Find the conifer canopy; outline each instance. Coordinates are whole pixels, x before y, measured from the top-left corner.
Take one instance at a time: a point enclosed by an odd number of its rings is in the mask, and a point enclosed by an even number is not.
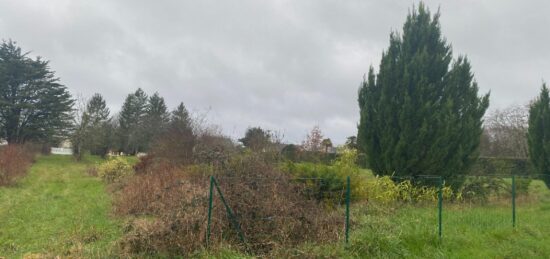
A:
[[[389,48],[383,53],[378,73],[371,67],[359,90],[358,99],[360,110],[360,120],[358,128],[358,144],[360,149],[367,154],[371,168],[376,174],[401,176],[438,175],[445,177],[464,174],[475,160],[482,130],[482,118],[489,104],[489,93],[478,98],[478,86],[474,79],[469,61],[463,55],[453,61],[451,45],[442,37],[439,19],[439,12],[433,15],[422,3],[410,12],[403,27],[402,35],[391,33]]]

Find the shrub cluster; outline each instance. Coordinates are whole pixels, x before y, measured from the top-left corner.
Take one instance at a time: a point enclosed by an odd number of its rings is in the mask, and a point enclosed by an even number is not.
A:
[[[9,146],[0,147],[0,186],[6,185],[10,185],[14,183],[16,179],[24,175],[28,170],[33,161],[35,152],[31,146],[15,145],[7,145]]]
[[[98,167],[97,172],[98,176],[105,182],[110,183],[119,182],[120,180],[133,174],[132,166],[122,157],[116,157],[105,162]]]
[[[210,167],[197,165],[189,168],[158,166],[159,170],[145,170],[146,173],[133,175],[115,195],[115,212],[120,215],[133,216],[125,228],[125,236],[121,242],[122,249],[129,253],[163,253],[187,255],[203,247],[206,242],[206,223],[209,192],[209,179],[206,175],[213,172],[224,197],[233,212],[245,239],[243,244],[230,220],[218,193],[214,192],[210,245],[216,246],[225,242],[255,254],[267,254],[275,248],[281,246],[292,246],[307,241],[323,241],[337,238],[343,226],[343,217],[332,210],[326,210],[323,205],[302,195],[303,184],[291,181],[289,175],[276,168],[260,154],[246,153],[231,158],[221,169],[214,170]]]

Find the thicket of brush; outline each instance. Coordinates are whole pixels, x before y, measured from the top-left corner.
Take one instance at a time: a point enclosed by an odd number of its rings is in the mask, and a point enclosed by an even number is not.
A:
[[[34,154],[37,153],[37,149],[31,145],[9,145],[0,147],[0,186],[13,185],[17,179],[25,175],[32,163],[34,158]]]
[[[125,234],[120,244],[122,249],[129,254],[153,254],[188,255],[205,248],[210,181],[209,176],[213,175],[219,184],[219,188],[235,217],[239,230],[244,238],[243,243],[215,187],[214,189],[210,245],[214,249],[223,244],[229,244],[249,253],[265,255],[279,247],[291,247],[307,241],[320,242],[337,239],[343,235],[344,218],[342,212],[327,208],[324,203],[308,197],[304,191],[307,189],[304,184],[290,179],[290,175],[278,169],[272,155],[244,152],[230,155],[222,164],[199,164],[184,166],[177,166],[164,160],[145,157],[135,166],[136,174],[117,184],[115,191],[115,214],[129,218],[125,228]]]

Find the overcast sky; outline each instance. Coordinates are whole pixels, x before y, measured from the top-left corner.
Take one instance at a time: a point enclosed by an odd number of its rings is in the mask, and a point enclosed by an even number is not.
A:
[[[0,0],[0,38],[16,40],[22,48],[51,61],[51,67],[74,95],[90,96],[96,92],[103,94],[113,112],[117,112],[127,94],[140,87],[150,94],[157,91],[164,97],[171,109],[183,100],[189,110],[208,114],[209,121],[221,126],[225,133],[233,137],[240,137],[248,126],[258,126],[282,132],[287,142],[300,142],[314,125],[319,125],[322,131],[336,143],[343,143],[347,136],[355,134],[358,120],[357,89],[370,64],[377,68],[383,50],[389,45],[389,32],[400,31],[409,10],[416,1],[389,0],[303,1],[181,1],[115,1],[111,0],[79,1],[71,0],[47,1],[25,0]],[[425,1],[434,13],[440,7],[443,34],[453,46],[454,55],[465,54],[470,60],[482,94],[491,90],[491,109],[500,108],[513,104],[524,104],[537,95],[543,79],[550,80],[550,1],[500,1],[462,0],[458,1]]]

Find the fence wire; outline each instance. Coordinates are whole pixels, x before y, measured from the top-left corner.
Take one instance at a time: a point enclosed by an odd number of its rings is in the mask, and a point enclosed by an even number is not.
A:
[[[550,210],[550,192],[545,184],[549,182],[549,176],[541,175],[506,175],[475,175],[456,177],[442,177],[434,175],[422,175],[413,177],[391,176],[384,177],[368,176],[356,176],[345,178],[304,178],[282,177],[278,178],[226,176],[213,177],[211,181],[210,205],[206,206],[209,211],[209,226],[207,232],[207,241],[237,240],[248,249],[256,251],[264,249],[269,250],[271,246],[285,244],[296,244],[310,238],[317,241],[321,239],[332,242],[347,242],[349,233],[356,229],[354,224],[362,224],[358,219],[366,215],[381,216],[373,212],[382,208],[390,211],[392,220],[398,221],[404,232],[419,234],[441,239],[448,235],[460,236],[466,231],[485,232],[496,229],[530,227],[539,227],[550,222],[541,222],[538,218],[541,211]]]

